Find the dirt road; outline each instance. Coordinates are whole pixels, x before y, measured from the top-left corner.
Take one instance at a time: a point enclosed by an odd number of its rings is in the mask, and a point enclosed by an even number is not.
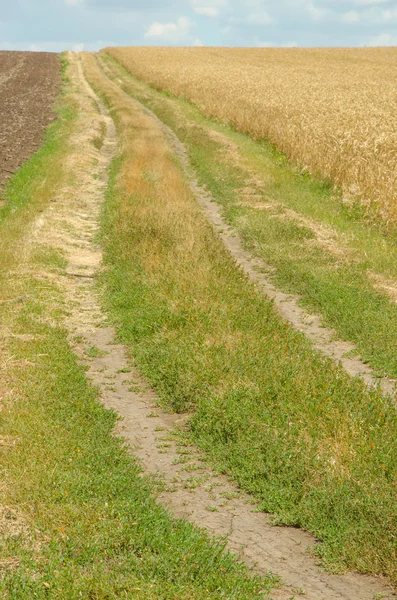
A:
[[[301,594],[309,600],[371,600],[375,597],[393,598],[392,590],[381,579],[354,574],[331,575],[324,572],[309,554],[316,541],[303,531],[292,528],[276,528],[271,526],[269,516],[257,511],[251,500],[228,480],[213,473],[197,451],[190,447],[189,462],[193,461],[200,484],[192,486],[190,469],[186,469],[186,460],[181,461],[177,442],[171,438],[174,427],[183,426],[183,418],[165,413],[158,408],[155,395],[129,364],[124,347],[116,343],[114,329],[104,326],[106,318],[101,309],[100,300],[94,278],[101,268],[101,249],[94,243],[107,180],[107,169],[117,142],[116,130],[109,114],[86,82],[81,66],[74,55],[70,55],[76,84],[102,111],[94,118],[105,125],[106,133],[101,151],[94,149],[80,131],[79,146],[87,160],[95,158],[95,173],[86,168],[77,155],[74,169],[78,170],[80,186],[84,192],[72,199],[70,193],[61,195],[41,217],[35,231],[34,245],[42,244],[62,249],[69,263],[64,278],[60,283],[71,309],[67,322],[71,342],[87,369],[88,376],[99,389],[105,405],[121,414],[120,432],[128,442],[135,456],[139,458],[146,473],[160,475],[165,485],[160,499],[174,514],[206,528],[212,533],[227,539],[229,548],[240,555],[243,560],[263,574],[270,570],[282,577],[283,586],[271,594],[273,599],[288,600]],[[124,95],[126,110],[146,110]],[[87,358],[89,349],[95,347],[99,355]],[[114,93],[123,95],[122,91],[115,86]]]
[[[60,81],[60,64],[58,55],[49,53],[12,52],[0,51],[0,190],[2,185],[39,147],[44,133],[44,127],[50,123],[54,116],[52,107],[59,89]]]

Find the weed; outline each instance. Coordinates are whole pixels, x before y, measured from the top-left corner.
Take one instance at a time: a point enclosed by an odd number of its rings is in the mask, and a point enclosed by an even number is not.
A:
[[[105,356],[109,354],[109,352],[107,351],[102,350],[96,346],[94,345],[91,346],[85,350],[86,355],[91,358],[100,358]]]

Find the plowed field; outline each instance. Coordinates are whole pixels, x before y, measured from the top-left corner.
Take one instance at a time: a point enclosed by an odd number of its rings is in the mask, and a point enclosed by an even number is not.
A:
[[[11,52],[0,50],[0,187],[4,182],[39,147],[45,127],[53,119],[54,115],[52,108],[60,83],[60,64],[58,55],[49,53]]]

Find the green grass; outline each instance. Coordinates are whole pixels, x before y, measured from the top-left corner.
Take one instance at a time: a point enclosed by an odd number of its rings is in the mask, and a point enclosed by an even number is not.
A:
[[[94,346],[90,346],[86,351],[86,355],[91,358],[104,357],[108,352],[101,350],[98,347]]]
[[[223,598],[252,600],[267,597],[267,592],[278,582],[272,577],[251,577],[246,569],[224,550],[224,542],[213,539],[183,520],[175,520],[157,504],[153,484],[141,474],[140,468],[121,439],[113,435],[118,415],[104,408],[67,342],[67,333],[60,324],[67,309],[62,293],[52,279],[34,275],[40,263],[40,273],[65,269],[65,261],[56,251],[25,253],[23,233],[63,182],[57,169],[54,178],[49,170],[63,161],[69,137],[76,124],[77,112],[68,109],[67,127],[63,118],[52,126],[43,147],[9,184],[7,194],[9,205],[2,215],[2,248],[13,257],[11,272],[8,263],[1,263],[0,314],[0,395],[2,403],[0,415],[1,440],[0,465],[2,477],[0,512],[0,596],[12,600],[38,599],[71,600],[83,598],[93,600],[131,599],[180,600]],[[64,76],[65,92],[60,105],[69,103],[68,79]],[[88,354],[98,357],[98,348],[91,347]]]
[[[28,342],[15,341],[9,349],[22,365],[13,370],[12,378],[17,390],[1,415],[2,437],[16,441],[12,451],[2,451],[0,459],[4,483],[8,488],[6,499],[11,515],[22,513],[22,520],[27,526],[22,532],[2,535],[0,561],[17,561],[14,567],[1,572],[0,589],[11,599],[33,598],[76,599],[80,598],[117,599],[122,598],[163,599],[262,598],[273,579],[248,578],[245,568],[237,566],[233,557],[224,553],[224,544],[210,539],[186,522],[173,520],[155,501],[150,483],[141,477],[139,468],[120,439],[112,436],[117,416],[101,405],[94,390],[87,384],[83,368],[79,366],[67,343],[65,330],[39,323],[29,315],[40,315],[46,308],[45,290],[37,289],[35,302],[26,304],[24,312],[14,325],[16,329],[34,336],[35,340]],[[43,305],[37,298],[44,294]]]
[[[75,103],[70,96],[61,95],[56,108],[57,118],[47,129],[41,147],[17,172],[8,182],[6,187],[0,199],[5,203],[0,208],[0,278],[21,258],[17,240],[23,238],[32,222],[48,205],[54,198],[54,189],[64,180],[65,176],[63,164],[67,151],[65,142],[70,134],[77,116]]]
[[[368,392],[360,381],[349,378],[343,371],[312,350],[308,341],[281,320],[272,307],[236,267],[191,198],[189,218],[194,215],[196,225],[194,239],[190,239],[191,229],[177,226],[181,217],[173,212],[172,202],[166,219],[164,207],[170,200],[158,181],[146,182],[146,193],[132,194],[125,188],[122,176],[124,161],[134,162],[136,156],[127,154],[114,161],[102,222],[102,227],[107,269],[104,278],[107,308],[118,330],[120,339],[130,347],[136,363],[158,392],[164,404],[176,411],[192,411],[191,438],[207,452],[213,464],[234,477],[241,487],[253,494],[264,510],[274,513],[276,522],[303,527],[323,541],[317,550],[331,569],[348,567],[369,573],[384,573],[397,583],[397,544],[395,534],[397,523],[395,496],[397,480],[397,417],[394,406],[376,391]],[[161,261],[151,260],[153,249],[158,248],[161,239]],[[162,220],[158,219],[156,206],[162,205]],[[189,253],[179,250],[189,245]],[[112,109],[118,124],[120,116]],[[221,187],[229,185],[226,178]]]
[[[339,337],[354,343],[363,360],[371,365],[380,375],[397,376],[397,305],[373,286],[369,273],[374,273],[397,282],[397,237],[395,232],[382,229],[382,225],[374,223],[357,204],[348,206],[342,200],[341,194],[328,182],[309,176],[290,163],[266,141],[259,142],[205,116],[198,108],[181,99],[170,98],[169,94],[155,90],[136,80],[111,58],[102,54],[111,75],[121,78],[123,89],[145,104],[173,129],[187,147],[191,162],[199,178],[222,206],[225,218],[239,233],[246,247],[276,269],[271,276],[276,284],[285,291],[300,294],[302,306],[321,314],[325,324],[335,329]],[[286,208],[295,211],[315,224],[321,224],[335,232],[335,244],[348,249],[336,255],[317,243],[313,231],[303,224],[283,217]],[[256,195],[255,203],[274,203],[269,211],[238,205],[243,199],[241,189],[248,185]],[[225,153],[225,145],[210,136],[211,130],[220,133],[236,146],[241,157],[238,164]],[[252,184],[252,174],[257,180]]]
[[[47,200],[47,196],[43,197],[54,183],[56,177],[59,177],[59,169],[56,174],[52,174],[49,165],[54,163],[54,156],[59,163],[59,156],[64,154],[62,146],[72,123],[76,117],[76,109],[70,101],[57,107],[57,119],[48,127],[41,147],[17,172],[9,181],[2,195],[3,205],[0,209],[0,227],[4,227],[5,222],[8,229],[12,220],[16,220],[21,210],[25,210],[23,220],[26,224],[27,214],[35,209],[37,202],[42,210],[44,204]],[[38,189],[42,192],[39,198]]]

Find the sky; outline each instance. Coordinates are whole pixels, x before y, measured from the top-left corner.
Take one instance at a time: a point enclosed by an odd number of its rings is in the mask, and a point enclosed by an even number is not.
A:
[[[347,46],[397,46],[397,0],[142,0],[11,0],[0,0],[0,50],[14,49],[55,51],[83,49],[93,51],[111,45],[212,46],[288,47]]]

